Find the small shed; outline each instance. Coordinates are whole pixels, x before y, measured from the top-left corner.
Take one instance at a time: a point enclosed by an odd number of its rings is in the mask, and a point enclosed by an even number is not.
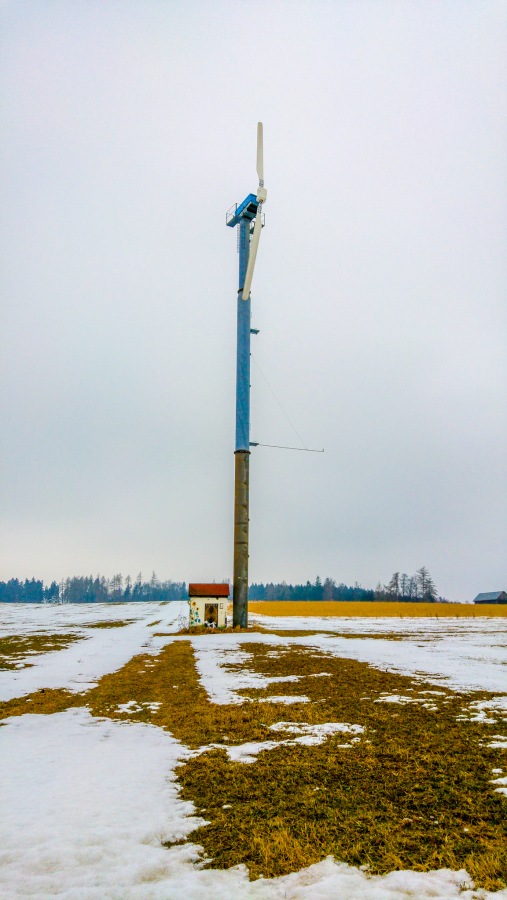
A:
[[[479,593],[474,600],[474,604],[503,604],[507,603],[507,593],[504,591],[497,591],[495,592],[483,593]]]
[[[227,608],[229,593],[229,584],[203,584],[189,583],[190,626],[203,625],[214,628],[227,627]]]

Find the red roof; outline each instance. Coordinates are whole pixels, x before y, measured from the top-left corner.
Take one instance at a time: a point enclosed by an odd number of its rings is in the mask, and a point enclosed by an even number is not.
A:
[[[190,597],[229,597],[229,584],[204,584],[190,583],[188,591]]]

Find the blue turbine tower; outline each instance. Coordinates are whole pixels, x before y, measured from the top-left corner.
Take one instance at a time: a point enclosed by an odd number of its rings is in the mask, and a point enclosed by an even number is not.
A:
[[[227,213],[226,224],[230,227],[239,227],[238,241],[239,253],[239,282],[237,304],[236,428],[235,453],[234,558],[233,587],[233,626],[248,627],[249,489],[250,423],[250,356],[251,306],[250,291],[262,226],[262,207],[267,195],[264,185],[263,160],[263,126],[259,121],[257,131],[257,172],[259,179],[257,194],[249,194],[240,205],[236,205]]]

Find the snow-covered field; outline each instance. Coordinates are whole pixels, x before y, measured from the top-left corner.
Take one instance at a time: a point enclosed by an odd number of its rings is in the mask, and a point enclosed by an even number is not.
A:
[[[257,615],[249,618],[271,629],[319,630],[349,635],[348,637],[335,637],[328,634],[309,637],[301,642],[324,649],[341,657],[349,657],[402,674],[418,676],[429,682],[460,690],[485,690],[507,694],[507,622],[505,618],[459,619],[386,618],[382,619],[366,618],[277,618]],[[382,639],[382,635],[393,635],[404,638],[399,640]]]
[[[11,716],[0,729],[0,752],[2,765],[0,843],[0,897],[5,898],[37,897],[86,898],[218,898],[357,898],[361,900],[401,900],[405,898],[507,898],[507,892],[472,891],[467,872],[397,872],[375,877],[329,858],[307,869],[277,878],[250,882],[244,866],[223,870],[202,869],[198,848],[189,842],[165,849],[161,841],[183,839],[203,822],[191,803],[181,801],[174,768],[191,752],[167,732],[152,725],[92,717],[86,708],[78,707],[50,715]],[[491,703],[477,703],[474,714],[480,717],[507,708],[507,621],[503,619],[434,620],[422,619],[266,619],[257,615],[256,620],[270,628],[320,631],[324,633],[295,637],[262,634],[212,635],[192,639],[200,678],[213,703],[245,703],[238,691],[245,687],[266,687],[273,681],[243,667],[239,672],[224,667],[224,662],[246,663],[245,646],[251,639],[276,646],[289,642],[324,649],[326,653],[367,662],[372,666],[421,678],[434,685],[465,691],[484,689],[497,695]],[[76,693],[86,691],[104,675],[119,669],[138,652],[155,654],[170,641],[188,607],[185,603],[54,606],[4,605],[1,609],[1,635],[76,633],[80,638],[67,648],[29,657],[30,667],[1,672],[0,699],[7,700],[45,688],[65,688]],[[287,723],[277,723],[285,740],[306,743],[324,740],[330,729],[323,726],[294,729]],[[245,745],[231,749],[231,757],[252,764],[260,747]],[[335,726],[334,731],[344,731],[344,740],[361,740],[360,726]],[[105,621],[129,620],[130,624],[107,629],[88,626]],[[498,733],[498,747],[507,746],[507,735]],[[498,784],[504,791],[505,773],[498,769]],[[404,702],[404,697],[384,697],[384,702]]]

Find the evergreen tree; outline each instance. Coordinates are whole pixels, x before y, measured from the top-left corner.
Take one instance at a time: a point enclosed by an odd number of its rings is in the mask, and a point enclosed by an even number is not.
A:
[[[37,581],[33,578],[30,580],[26,579],[24,583],[24,602],[39,603],[43,602],[43,581]]]
[[[317,601],[322,600],[323,596],[323,586],[320,577],[317,575],[315,582],[312,589],[312,599]]]
[[[434,602],[437,600],[438,594],[435,584],[429,572],[426,567],[422,566],[416,573],[417,589],[418,597],[424,602]]]
[[[59,598],[59,589],[58,585],[56,581],[52,581],[50,587],[43,587],[43,598],[45,602],[57,602]]]

